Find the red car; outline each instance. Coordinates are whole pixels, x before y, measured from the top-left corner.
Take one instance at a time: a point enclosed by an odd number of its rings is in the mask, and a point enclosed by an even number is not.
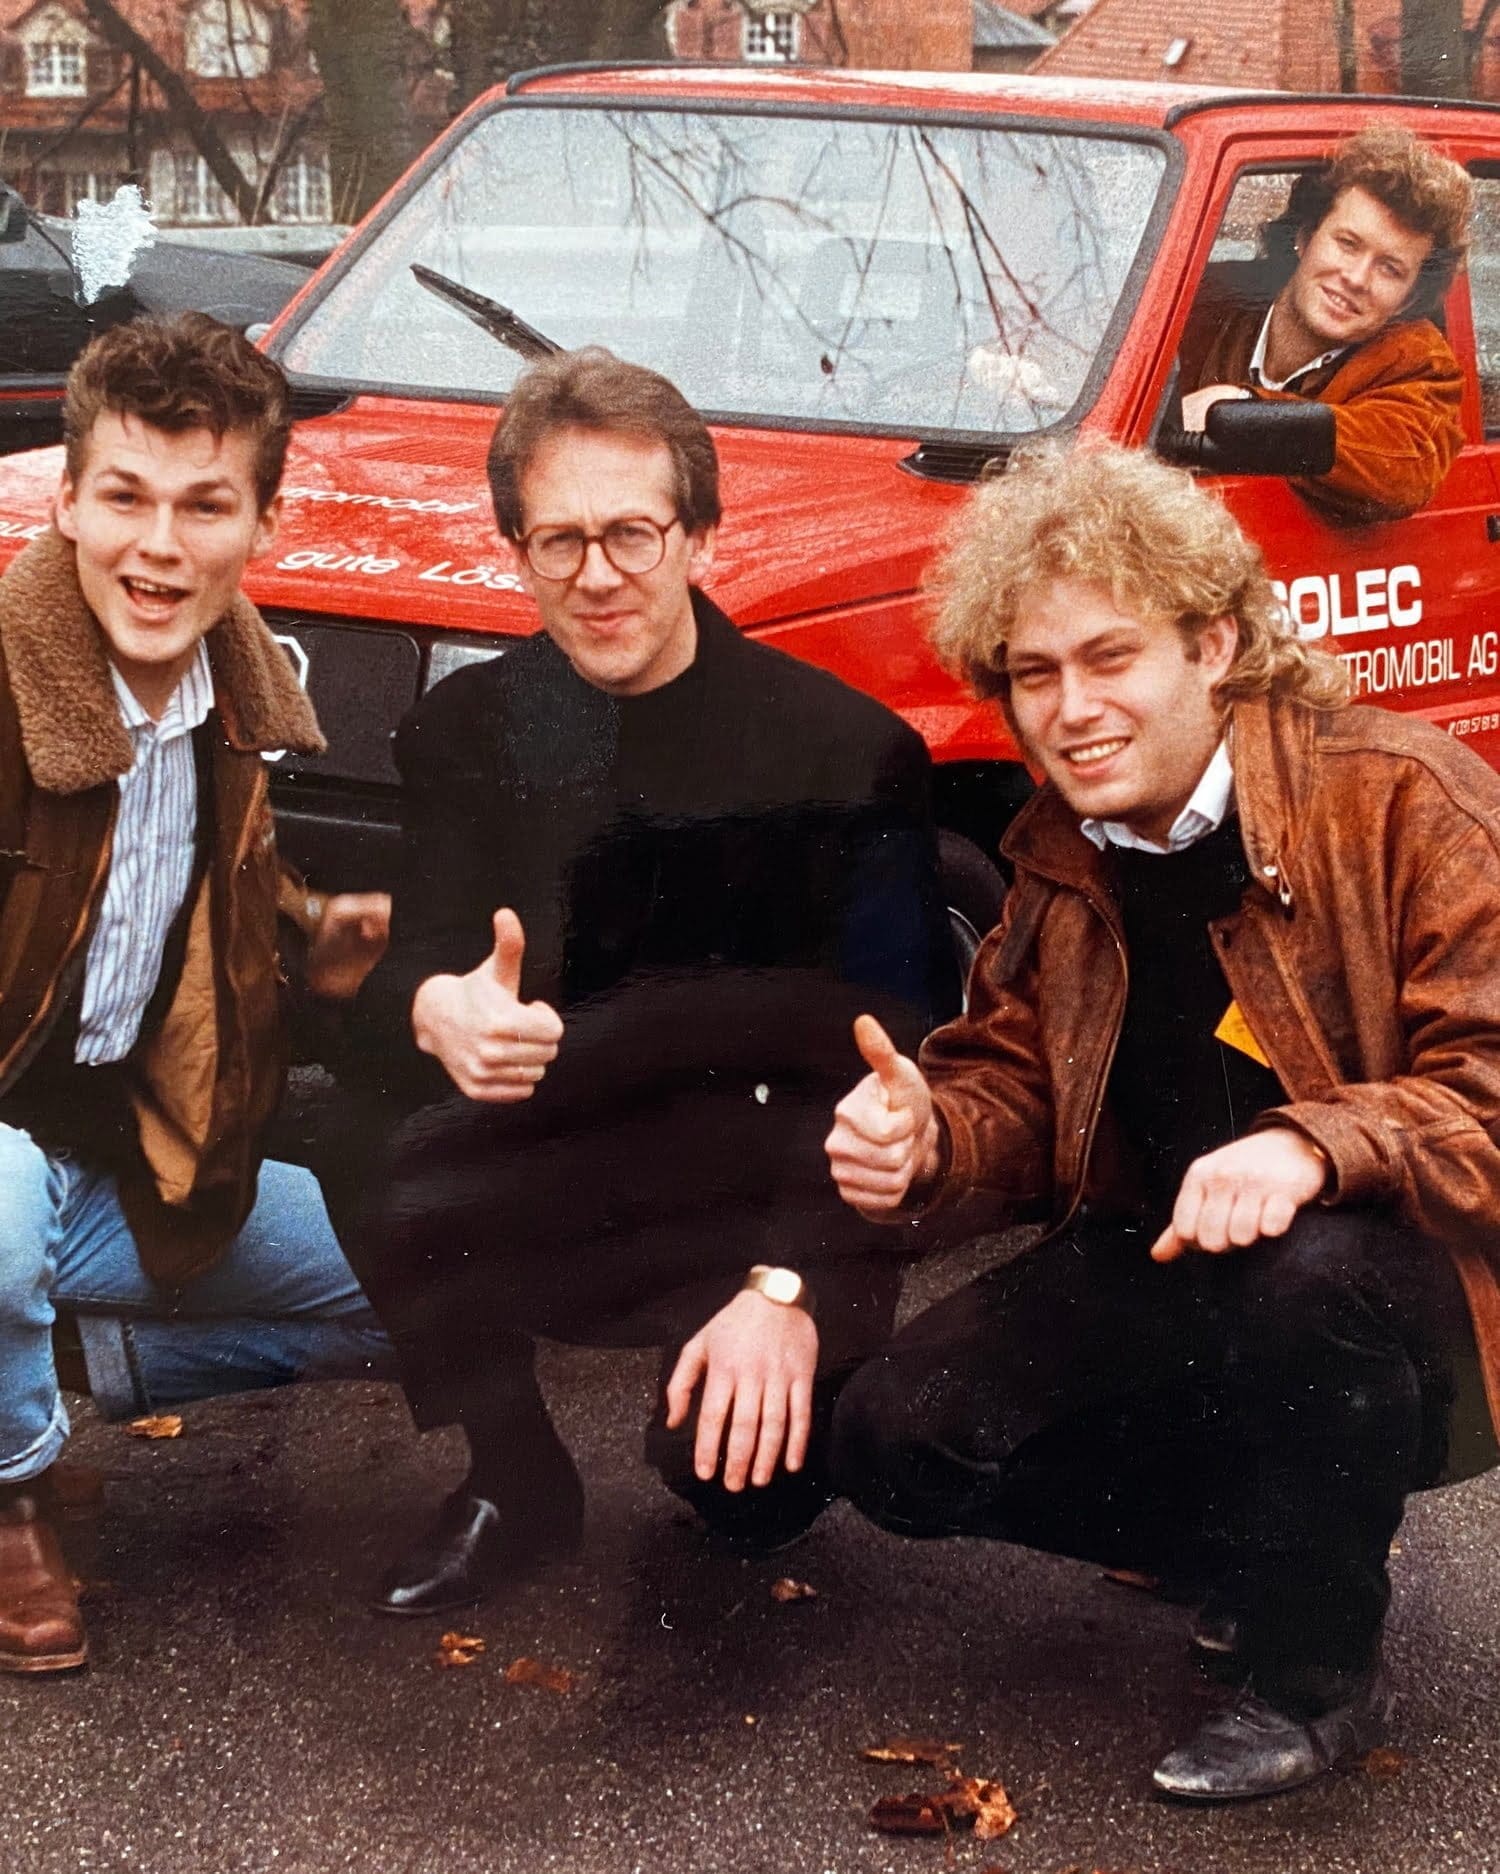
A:
[[[1362,691],[1442,724],[1500,766],[1500,118],[1495,108],[976,76],[697,68],[568,68],[522,76],[484,98],[425,156],[286,310],[266,343],[299,382],[305,410],[287,475],[283,532],[248,584],[303,668],[333,745],[323,759],[283,761],[276,790],[287,848],[328,883],[368,884],[381,876],[396,811],[388,732],[420,693],[445,673],[535,627],[493,523],[482,463],[498,405],[535,348],[600,342],[669,374],[712,419],[723,463],[726,515],[711,589],[739,624],[879,696],[921,729],[935,756],[953,905],[982,927],[997,903],[999,878],[984,856],[1030,783],[999,718],[939,671],[926,645],[921,577],[945,523],[982,464],[1036,434],[1085,430],[1147,445],[1175,412],[1174,357],[1199,279],[1210,261],[1248,257],[1298,174],[1375,116],[1408,122],[1475,173],[1479,206],[1471,268],[1451,288],[1444,323],[1466,373],[1465,448],[1437,498],[1413,519],[1354,530],[1322,522],[1287,484],[1281,442],[1250,437],[1226,494],[1266,553],[1299,625],[1348,658]],[[0,556],[44,525],[58,462],[41,451],[0,462]]]

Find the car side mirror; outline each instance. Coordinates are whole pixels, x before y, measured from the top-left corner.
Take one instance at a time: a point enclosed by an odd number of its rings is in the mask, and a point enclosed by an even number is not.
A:
[[[1249,399],[1223,399],[1208,407],[1204,432],[1164,429],[1158,440],[1158,451],[1168,460],[1206,472],[1220,474],[1262,474],[1295,477],[1323,476],[1333,468],[1336,450],[1336,424],[1334,407],[1314,400],[1283,403]]]
[[[16,193],[4,185],[0,185],[0,243],[11,244],[25,240],[28,228],[28,212],[25,204]]]

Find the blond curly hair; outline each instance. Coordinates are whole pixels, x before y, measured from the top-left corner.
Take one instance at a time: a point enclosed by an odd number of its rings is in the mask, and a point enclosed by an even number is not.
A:
[[[1195,652],[1200,631],[1213,618],[1232,615],[1238,626],[1238,646],[1231,667],[1214,691],[1219,706],[1246,697],[1273,694],[1327,709],[1348,700],[1349,682],[1341,661],[1300,641],[1272,591],[1261,555],[1217,497],[1149,454],[1108,444],[1041,444],[1016,454],[1005,472],[980,485],[957,517],[927,581],[937,603],[931,639],[942,662],[982,696],[1007,699],[1006,643],[1027,593],[1058,578],[1078,581],[1106,591],[1117,610],[1142,620],[1175,623]]]

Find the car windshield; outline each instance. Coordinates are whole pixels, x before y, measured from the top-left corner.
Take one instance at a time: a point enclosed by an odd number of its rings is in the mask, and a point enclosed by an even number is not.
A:
[[[513,104],[477,121],[276,348],[289,370],[407,392],[503,397],[524,362],[417,281],[413,262],[496,300],[568,349],[593,342],[668,374],[698,407],[725,417],[999,435],[1055,426],[1082,399],[1142,241],[1166,166],[1163,151],[1150,141],[1050,129],[939,125],[857,118]]]

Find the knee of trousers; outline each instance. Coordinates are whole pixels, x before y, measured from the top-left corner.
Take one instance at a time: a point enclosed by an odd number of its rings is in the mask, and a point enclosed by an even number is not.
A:
[[[45,1326],[53,1319],[49,1296],[53,1267],[50,1243],[54,1221],[54,1208],[48,1186],[49,1171],[47,1158],[26,1132],[0,1124],[0,1324]]]
[[[937,1422],[939,1415],[918,1380],[888,1356],[877,1355],[860,1366],[843,1387],[832,1417],[829,1444],[830,1485],[872,1520],[905,1529],[930,1496],[930,1473],[942,1447]]]

